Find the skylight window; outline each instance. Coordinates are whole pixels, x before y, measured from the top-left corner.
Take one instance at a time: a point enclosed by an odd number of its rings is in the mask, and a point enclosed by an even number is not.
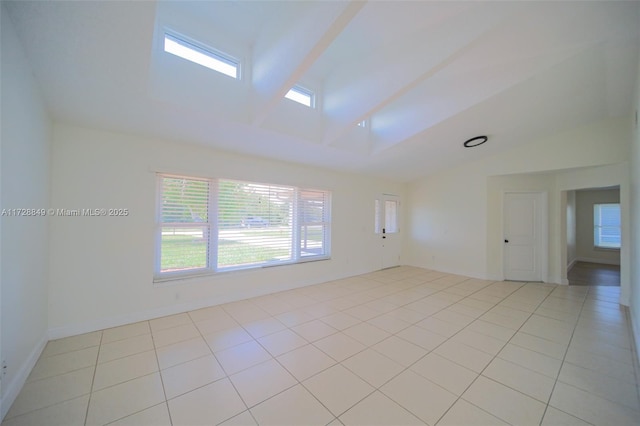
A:
[[[288,91],[288,92],[285,96],[285,98],[289,99],[311,108],[314,108],[314,93],[311,91],[302,87],[296,85]]]
[[[216,71],[236,79],[239,79],[239,62],[231,58],[204,48],[198,46],[190,42],[181,39],[169,34],[165,34],[164,41],[164,51],[205,67]]]

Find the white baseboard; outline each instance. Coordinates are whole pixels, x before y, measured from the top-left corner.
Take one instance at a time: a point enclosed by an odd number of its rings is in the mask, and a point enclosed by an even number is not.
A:
[[[611,265],[620,265],[620,261],[603,259],[597,258],[582,257],[578,257],[575,261],[576,262],[580,262],[595,263]]]
[[[299,283],[295,285],[284,285],[278,288],[271,288],[261,292],[254,289],[241,293],[235,293],[231,295],[218,296],[211,298],[196,300],[133,313],[87,321],[81,323],[51,328],[49,330],[49,338],[53,340],[78,335],[133,323],[191,311],[199,309],[261,296],[275,292],[284,291],[304,286],[309,284],[300,285]]]
[[[4,419],[11,406],[22,389],[31,372],[43,351],[50,337],[45,333],[22,364],[11,382],[5,387],[3,384],[3,394],[0,400],[0,419]]]
[[[575,265],[578,261],[578,259],[573,259],[572,262],[571,260],[567,266],[567,272],[571,270]]]
[[[230,298],[218,298],[194,301],[162,307],[145,311],[98,319],[77,324],[70,325],[52,328],[49,329],[49,335],[51,340],[53,340],[83,334],[138,322],[186,312],[230,302],[242,299],[235,294],[236,297]]]
[[[635,350],[636,359],[634,360],[636,361],[635,365],[637,369],[637,373],[640,373],[640,325],[635,321],[635,317],[634,313],[629,306],[628,313],[630,317],[632,335],[633,339],[633,346]]]

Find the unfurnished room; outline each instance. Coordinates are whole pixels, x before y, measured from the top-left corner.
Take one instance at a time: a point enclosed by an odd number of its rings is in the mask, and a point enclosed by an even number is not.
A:
[[[640,425],[640,129],[640,1],[242,1],[35,1],[1,0],[0,98],[0,420],[3,426],[396,425]]]

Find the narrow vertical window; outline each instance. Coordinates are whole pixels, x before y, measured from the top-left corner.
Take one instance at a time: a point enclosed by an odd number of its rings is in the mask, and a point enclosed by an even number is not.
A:
[[[384,226],[387,233],[398,233],[398,220],[397,216],[398,202],[395,200],[385,200],[385,222]]]
[[[381,213],[380,204],[381,204],[379,199],[376,199],[375,202],[374,211],[375,209],[374,216],[374,232],[376,233],[380,233],[382,232],[381,219]]]
[[[298,200],[298,210],[299,246],[300,257],[323,256],[328,254],[327,250],[328,246],[327,241],[329,233],[329,226],[330,222],[329,213],[329,199],[327,191],[300,190]]]
[[[209,262],[209,239],[211,228],[209,217],[209,203],[210,185],[209,181],[191,178],[163,176],[159,182],[161,195],[158,221],[159,245],[159,273],[165,273],[204,270],[210,267]]]
[[[609,203],[611,204],[594,204],[594,247],[601,248],[617,249],[621,247],[621,225],[620,204]]]

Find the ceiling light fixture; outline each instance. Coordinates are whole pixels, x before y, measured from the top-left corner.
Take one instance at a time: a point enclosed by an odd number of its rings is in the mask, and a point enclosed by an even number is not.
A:
[[[486,136],[476,136],[464,142],[464,144],[463,144],[465,148],[471,148],[476,147],[483,144],[488,141],[488,137]]]

